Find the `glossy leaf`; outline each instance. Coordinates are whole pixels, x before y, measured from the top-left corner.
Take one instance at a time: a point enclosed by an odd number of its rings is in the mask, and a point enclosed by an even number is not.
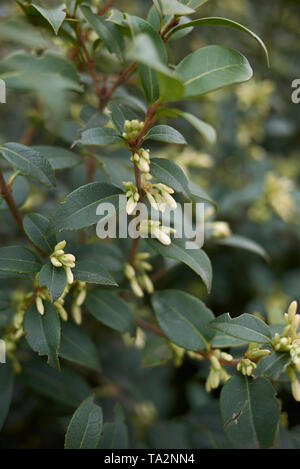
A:
[[[147,133],[144,138],[144,140],[153,140],[165,142],[170,143],[181,144],[185,144],[187,143],[184,137],[175,129],[167,125],[159,125],[152,127]]]
[[[226,382],[222,390],[220,400],[222,419],[226,435],[235,448],[246,449],[270,448],[274,445],[278,430],[280,415],[280,407],[279,402],[275,397],[275,390],[269,381],[264,378],[251,379],[238,374]]]
[[[39,1],[35,0],[35,1],[31,3],[31,6],[35,8],[48,22],[52,27],[56,35],[57,35],[60,28],[66,16],[65,7],[65,3],[56,2],[56,5],[50,2],[45,1],[41,0]]]
[[[180,0],[181,2],[182,3],[188,6],[193,9],[197,9],[209,0]]]
[[[268,261],[270,260],[269,256],[265,249],[254,241],[245,237],[238,235],[231,235],[231,236],[224,238],[219,239],[218,238],[217,243],[222,245],[227,246],[239,248],[247,250],[259,255]]]
[[[257,367],[254,371],[254,376],[265,376],[272,380],[278,380],[281,374],[285,372],[287,367],[291,361],[291,356],[287,353],[277,352],[273,352],[272,354],[263,358],[259,360]]]
[[[55,177],[53,169],[47,159],[40,155],[36,150],[24,145],[16,143],[8,143],[0,147],[0,152],[7,161],[23,174],[32,178],[50,187],[55,185]]]
[[[123,192],[115,186],[106,183],[98,182],[94,182],[80,187],[67,196],[65,202],[59,206],[50,219],[49,234],[56,233],[65,230],[78,230],[92,225],[106,218],[103,216],[97,215],[96,210],[100,203],[108,203],[113,204],[117,212],[119,208],[119,196]]]
[[[28,274],[28,275],[37,273],[41,269],[41,264],[39,260],[35,254],[29,249],[25,247],[19,246],[0,247],[0,271],[8,273],[25,275]]]
[[[32,305],[26,310],[24,318],[24,330],[26,334],[26,339],[30,347],[41,356],[47,355],[47,363],[54,368],[60,369],[58,358],[58,351],[60,344],[61,331],[60,326],[60,322],[57,311],[51,303],[44,301],[44,305],[45,311],[43,316],[38,311],[35,304]]]
[[[47,237],[46,233],[49,225],[49,220],[44,216],[40,214],[36,213],[32,213],[25,216],[23,220],[23,226],[24,230],[29,238],[33,243],[33,244],[46,253],[51,254],[53,251],[56,244],[56,240],[55,236]]]
[[[102,146],[117,143],[123,142],[123,139],[118,135],[114,129],[106,128],[90,128],[90,129],[83,131],[80,139],[74,143],[80,143],[83,145]]]
[[[139,119],[139,118],[131,108],[122,104],[114,103],[110,104],[109,108],[111,112],[111,117],[114,124],[116,128],[119,132],[121,135],[124,131],[124,126],[125,120],[130,120]]]
[[[207,348],[210,339],[213,337],[214,333],[207,327],[214,316],[212,312],[206,307],[202,301],[184,292],[176,290],[163,290],[155,293],[152,298],[152,304],[158,321],[161,328],[168,338],[177,345],[186,349],[195,351]]]
[[[218,45],[204,47],[199,49],[185,57],[176,68],[176,71],[184,83],[184,97],[189,98],[198,97],[209,92],[237,83],[241,83],[250,79],[253,73],[248,61],[243,55],[236,51],[227,47]]]
[[[165,15],[175,15],[177,16],[193,14],[195,11],[190,7],[176,0],[160,0],[162,7],[162,13]]]
[[[212,145],[216,143],[217,136],[216,131],[211,125],[203,121],[197,117],[192,114],[184,112],[178,110],[177,112],[179,116],[180,116],[190,123],[210,145]]]
[[[103,434],[96,449],[128,449],[128,431],[127,426],[124,421],[124,414],[123,410],[118,402],[114,407],[115,421],[112,423],[104,423]]]
[[[182,193],[184,195],[189,199],[189,184],[188,180],[180,166],[174,162],[170,160],[163,158],[151,158],[151,174],[161,182],[169,186],[176,192]]]
[[[243,314],[235,318],[231,318],[229,314],[223,314],[214,320],[209,326],[214,329],[222,332],[226,334],[242,340],[246,340],[248,342],[255,342],[264,344],[271,341],[271,334],[269,326],[264,322],[260,319],[253,315],[247,314]]]
[[[206,253],[201,249],[186,249],[184,240],[177,239],[173,239],[171,244],[168,246],[163,245],[156,240],[149,238],[147,241],[149,244],[156,252],[164,257],[174,259],[185,264],[189,267],[199,275],[203,281],[209,293],[210,292],[212,283],[212,270],[211,263]]]
[[[89,397],[83,401],[72,417],[72,418],[68,427],[65,440],[65,449],[96,449],[99,440],[102,432],[103,424],[103,416],[101,407],[95,404],[93,397]]]
[[[67,360],[78,364],[98,372],[100,371],[100,363],[97,349],[96,347],[88,335],[78,326],[69,321],[62,323],[61,330],[61,345],[59,351],[59,356]]]
[[[68,168],[71,168],[79,164],[82,160],[79,154],[62,147],[41,145],[31,147],[39,153],[39,154],[47,159],[54,170],[54,171],[61,170]]]
[[[62,294],[65,288],[66,284],[66,274],[64,268],[58,268],[53,266],[51,262],[44,265],[39,273],[38,280],[39,286],[43,286],[47,287],[52,302],[56,301]]]
[[[99,288],[89,291],[86,302],[86,306],[89,312],[99,321],[109,327],[123,333],[132,331],[133,325],[133,315],[126,302],[114,293]]]
[[[74,279],[78,281],[90,283],[106,285],[117,286],[117,284],[109,272],[100,264],[94,261],[90,260],[77,260],[76,265],[74,269],[72,269],[74,275]]]

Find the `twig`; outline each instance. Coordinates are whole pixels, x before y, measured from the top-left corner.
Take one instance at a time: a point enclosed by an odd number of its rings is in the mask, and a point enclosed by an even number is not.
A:
[[[114,0],[107,0],[105,4],[101,7],[98,10],[98,15],[100,16],[104,15],[111,6],[112,5]]]

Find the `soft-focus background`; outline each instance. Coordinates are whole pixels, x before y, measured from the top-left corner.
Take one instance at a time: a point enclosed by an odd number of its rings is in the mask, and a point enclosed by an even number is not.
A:
[[[214,276],[212,295],[206,296],[196,275],[183,266],[175,268],[157,286],[183,289],[202,298],[216,314],[227,312],[237,315],[243,312],[258,312],[274,323],[292,299],[300,300],[300,199],[299,182],[300,106],[291,102],[292,81],[300,76],[299,58],[300,2],[296,0],[211,0],[198,11],[200,16],[224,16],[242,23],[259,34],[265,41],[270,52],[271,68],[267,68],[261,51],[255,42],[241,32],[219,27],[202,27],[176,43],[174,62],[178,62],[186,52],[208,44],[223,44],[238,49],[248,58],[254,70],[254,78],[249,82],[186,104],[185,108],[212,124],[218,131],[218,143],[210,148],[187,122],[179,120],[170,122],[182,132],[190,144],[186,147],[156,147],[157,152],[173,159],[218,202],[220,208],[215,220],[228,222],[233,232],[253,239],[266,249],[272,259],[268,263],[254,253],[212,243],[205,245],[213,264]],[[204,368],[188,358],[176,368],[168,364],[149,368],[141,366],[141,353],[126,337],[122,339],[103,328],[99,332],[88,322],[86,328],[98,344],[105,380],[101,382],[101,404],[109,421],[114,401],[118,400],[124,406],[129,424],[131,443],[135,447],[166,448],[214,447],[226,445],[221,427],[218,407],[213,395],[206,395],[201,378]],[[17,389],[9,418],[0,439],[0,447],[61,447],[68,414],[65,407],[26,389],[20,384]],[[0,107],[0,142],[24,139],[30,131],[30,123],[38,121],[38,130],[30,137],[32,144],[58,143],[68,147],[76,131],[75,122],[81,107],[81,97],[72,97],[59,128],[54,131],[50,112],[46,125],[33,95],[8,89],[7,104]],[[300,407],[282,388],[281,396],[285,412],[278,447],[292,447],[299,439],[296,426],[300,424]],[[30,33],[25,42],[20,26],[8,28],[0,24],[0,58],[17,49],[30,47]],[[50,193],[48,199],[35,188],[28,188],[27,208],[37,207],[40,212],[49,213],[56,206],[55,195]],[[60,197],[84,182],[82,169],[81,165],[60,175],[59,189]],[[0,207],[0,245],[10,244],[16,230],[9,214]],[[115,0],[117,9],[147,16],[151,1]],[[1,0],[0,17],[14,15],[15,21],[20,11],[12,1]],[[106,178],[100,167],[96,177]],[[6,281],[1,279],[1,289],[5,289]],[[149,359],[144,352],[143,363]],[[293,428],[292,434],[287,432],[288,427]]]

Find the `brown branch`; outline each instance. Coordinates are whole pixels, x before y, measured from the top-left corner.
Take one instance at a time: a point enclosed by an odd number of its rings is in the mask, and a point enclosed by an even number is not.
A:
[[[98,10],[98,14],[99,16],[103,16],[112,5],[114,0],[107,0],[105,4],[101,7]]]
[[[22,233],[22,234],[26,236],[26,235],[23,228],[22,217],[16,205],[11,191],[7,185],[2,172],[1,167],[0,169],[0,193],[7,204],[8,207],[12,215],[15,220],[18,227]]]
[[[121,84],[126,82],[130,75],[130,74],[134,69],[136,65],[136,62],[132,62],[128,67],[123,70],[121,70],[115,82],[111,87],[107,89],[105,84],[102,88],[101,90],[100,88],[100,110],[103,110],[108,102],[112,95]]]

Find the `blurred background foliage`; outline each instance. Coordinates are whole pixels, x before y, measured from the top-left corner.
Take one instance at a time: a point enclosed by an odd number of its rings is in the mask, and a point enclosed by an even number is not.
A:
[[[300,106],[291,102],[291,82],[300,75],[299,62],[300,1],[295,0],[277,0],[266,2],[258,0],[210,0],[199,11],[200,16],[224,16],[242,23],[259,34],[267,44],[272,66],[268,69],[256,43],[240,32],[220,27],[204,27],[196,29],[183,39],[176,42],[174,62],[178,62],[186,52],[208,44],[223,44],[240,50],[249,60],[254,70],[254,78],[250,82],[208,95],[200,100],[190,102],[183,108],[215,126],[218,134],[217,144],[210,147],[188,123],[180,119],[170,123],[185,135],[189,145],[182,149],[175,146],[153,147],[159,156],[167,156],[177,162],[219,205],[218,213],[211,216],[211,220],[226,221],[233,232],[251,238],[263,246],[271,257],[269,263],[252,253],[210,242],[206,243],[206,250],[212,260],[214,275],[212,294],[207,296],[198,278],[184,266],[176,266],[157,282],[157,287],[182,289],[202,298],[216,314],[228,312],[235,316],[245,312],[258,313],[274,324],[292,299],[300,300],[300,199],[299,182]],[[85,328],[98,345],[103,373],[99,378],[86,373],[86,378],[96,390],[107,420],[112,420],[113,403],[118,400],[125,410],[132,447],[166,448],[223,447],[227,445],[221,426],[216,395],[205,394],[202,380],[204,365],[178,355],[175,369],[169,362],[163,366],[148,367],[140,365],[161,363],[164,357],[159,356],[156,363],[152,355],[160,339],[151,338],[144,349],[145,335],[139,331],[136,341],[126,336],[122,338],[86,319]],[[68,148],[82,122],[81,112],[84,101],[96,106],[94,93],[90,87],[85,95],[66,92],[60,79],[34,83],[34,64],[21,62],[20,70],[23,74],[21,92],[9,88],[6,105],[1,105],[0,141],[22,141],[37,145],[55,144]],[[0,441],[0,447],[61,447],[65,426],[71,413],[66,403],[55,403],[28,390],[20,381],[15,393],[13,405]],[[44,48],[52,50],[63,47],[67,56],[70,52],[63,38],[54,36],[49,29],[33,26],[25,22],[20,9],[14,2],[2,0],[0,6],[0,40],[0,75],[4,60],[10,53],[21,49],[41,54]],[[85,182],[82,162],[73,169],[61,172],[58,178],[58,191],[46,193],[28,185],[24,178],[17,177],[24,199],[19,201],[24,210],[36,208],[42,213],[50,213],[63,196]],[[281,394],[284,416],[278,447],[297,447],[300,443],[300,407],[282,388]],[[103,149],[95,178],[106,180],[110,174],[114,180],[122,178],[117,165],[128,157],[123,151],[117,152],[109,162]],[[9,214],[0,203],[0,227],[1,245],[10,242],[18,234]],[[146,17],[151,1],[117,0],[116,8]],[[117,273],[118,265],[112,266],[111,249],[119,250],[121,259],[124,246],[113,248],[102,244],[96,255]],[[113,69],[114,64],[102,49],[98,47],[98,57],[102,72]],[[141,96],[132,95],[130,85],[119,91],[119,97],[128,96],[142,107]],[[3,278],[1,289],[5,289],[6,282]],[[25,86],[34,93],[23,92]],[[88,84],[86,76],[81,77]]]

